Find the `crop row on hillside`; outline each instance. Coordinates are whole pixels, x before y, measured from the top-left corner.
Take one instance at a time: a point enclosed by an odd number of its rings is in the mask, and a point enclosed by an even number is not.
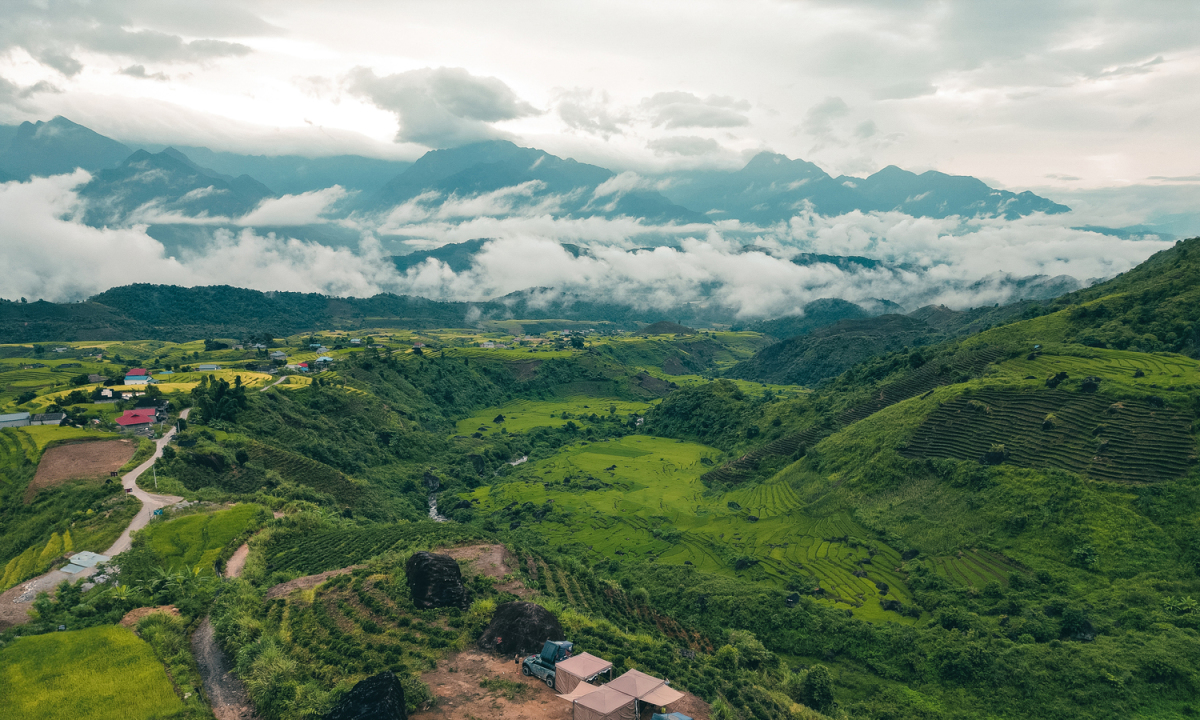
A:
[[[1030,468],[1051,467],[1076,472],[1096,479],[1123,482],[1159,482],[1183,476],[1195,461],[1196,446],[1190,432],[1190,422],[1176,411],[1133,400],[1116,403],[1094,395],[1044,389],[1032,392],[983,390],[959,396],[937,409],[919,428],[903,453],[910,457],[933,457],[1008,463]]]

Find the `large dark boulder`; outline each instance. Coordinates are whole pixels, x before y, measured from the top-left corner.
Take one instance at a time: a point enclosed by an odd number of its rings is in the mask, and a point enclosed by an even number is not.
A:
[[[427,552],[417,552],[409,559],[406,565],[407,582],[414,604],[419,608],[442,607],[467,608],[467,595],[457,561],[448,555],[438,555]]]
[[[403,689],[397,677],[390,671],[375,675],[361,681],[338,701],[331,711],[325,716],[325,720],[407,720],[407,715]]]
[[[546,640],[566,640],[565,634],[555,615],[538,605],[529,602],[515,601],[498,606],[489,625],[484,632],[478,644],[483,649],[506,655],[534,653],[541,650]]]

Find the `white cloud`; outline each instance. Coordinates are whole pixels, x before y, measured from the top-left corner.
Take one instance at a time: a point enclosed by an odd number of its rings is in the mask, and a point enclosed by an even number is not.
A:
[[[347,192],[338,184],[326,189],[295,195],[287,195],[277,198],[266,198],[253,210],[237,219],[237,224],[245,226],[294,226],[315,224],[326,221],[324,215],[333,205],[347,196]]]
[[[834,218],[801,213],[789,222],[766,228],[743,227],[733,223],[716,226],[654,227],[635,219],[560,218],[497,194],[447,200],[455,209],[443,211],[432,195],[381,221],[358,217],[362,239],[356,248],[335,248],[271,234],[214,229],[208,242],[172,258],[142,227],[99,229],[81,224],[75,188],[89,179],[84,172],[0,186],[0,215],[7,219],[0,241],[0,296],[77,300],[113,286],[141,282],[185,285],[227,284],[263,290],[290,290],[361,296],[388,291],[448,300],[480,301],[533,287],[548,287],[594,300],[663,309],[690,302],[726,307],[746,318],[792,314],[817,298],[836,297],[857,303],[885,298],[913,308],[933,302],[961,308],[1011,300],[1011,286],[999,276],[1069,275],[1082,281],[1125,271],[1171,243],[1153,240],[1126,240],[1070,228],[1071,216],[1031,216],[1014,221],[916,218],[896,213],[852,213]],[[432,259],[398,276],[374,232],[410,238],[413,248],[491,237],[468,270],[459,273]],[[271,225],[317,218],[338,193],[298,195],[285,203],[259,208]],[[873,268],[820,263],[800,265],[790,261],[800,253],[865,256],[883,263]],[[675,238],[674,247],[639,248],[651,239]],[[564,241],[588,247],[578,258],[562,248]],[[636,177],[625,177],[621,187],[637,187]],[[481,211],[504,210],[499,217]]]
[[[394,286],[395,272],[373,240],[367,236],[357,249],[335,248],[270,235],[262,236],[248,229],[236,234],[218,229],[202,251],[167,258],[162,245],[145,233],[145,226],[122,228],[93,228],[78,221],[79,204],[74,189],[89,179],[83,170],[73,174],[0,185],[0,216],[6,217],[4,232],[0,236],[0,296],[62,301],[82,299],[109,288],[134,283],[189,285],[227,284],[262,290],[285,290],[361,296],[368,296]]]

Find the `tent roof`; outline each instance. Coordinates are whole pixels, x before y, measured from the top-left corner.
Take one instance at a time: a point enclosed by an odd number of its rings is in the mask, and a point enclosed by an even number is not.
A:
[[[619,691],[629,696],[640,699],[659,686],[664,684],[664,680],[650,676],[637,670],[629,670],[605,686]]]
[[[611,683],[595,690],[576,700],[575,704],[605,715],[610,713],[617,709],[633,703],[633,698],[616,689],[612,688]]]
[[[668,686],[664,683],[640,698],[642,700],[648,704],[662,707],[670,704],[684,697],[684,694]]]
[[[596,656],[584,652],[556,663],[556,670],[562,670],[580,678],[588,678],[605,671],[613,667],[612,663]]]
[[[559,698],[573,703],[577,700],[598,690],[599,688],[588,683],[580,683],[570,692],[558,696]]]

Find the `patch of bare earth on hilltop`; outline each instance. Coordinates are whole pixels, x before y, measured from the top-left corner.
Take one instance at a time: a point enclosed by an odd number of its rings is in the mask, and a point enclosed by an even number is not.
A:
[[[438,668],[421,675],[421,679],[429,686],[437,700],[433,708],[409,714],[410,720],[567,720],[572,716],[571,705],[537,678],[524,676],[512,658],[505,658],[475,650],[468,650],[448,657],[438,663]],[[710,706],[689,692],[670,706],[669,710],[681,712],[697,720],[710,720]],[[640,720],[648,720],[658,708],[646,708]],[[491,687],[481,687],[481,682],[492,681]]]
[[[264,599],[269,600],[284,597],[297,590],[312,589],[331,577],[348,573],[366,566],[362,565],[354,565],[339,569],[302,577],[274,586],[267,591]]]
[[[176,607],[172,605],[163,605],[165,606],[135,608],[129,612],[120,620],[119,624],[128,628],[135,628],[138,622],[149,615],[157,613],[164,613],[177,617],[181,614]]]
[[[494,545],[476,545],[437,550],[438,554],[446,554],[460,561],[466,561],[473,572],[492,578],[497,581],[495,587],[498,591],[511,593],[522,598],[530,598],[534,592],[523,585],[519,580],[511,579],[504,581],[505,577],[516,578],[519,570],[519,560],[502,545]]]

